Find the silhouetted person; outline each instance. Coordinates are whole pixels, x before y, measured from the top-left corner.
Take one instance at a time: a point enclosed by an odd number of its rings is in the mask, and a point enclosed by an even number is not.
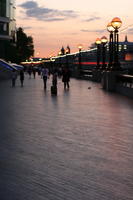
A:
[[[23,87],[24,77],[24,71],[22,69],[20,72],[20,77],[21,87]]]
[[[36,70],[33,66],[33,71],[32,69],[34,80],[36,75]]]
[[[68,68],[64,68],[62,72],[62,81],[64,84],[64,89],[68,88],[69,89],[70,75],[70,70],[69,72]]]
[[[28,69],[29,78],[31,78],[32,69],[30,65]]]
[[[51,93],[55,95],[57,94],[57,77],[58,75],[57,70],[54,70],[52,77],[52,84],[51,89]]]
[[[49,72],[47,68],[43,67],[45,68],[42,68],[42,76],[44,84],[44,89],[46,89],[47,85],[47,81]]]
[[[14,69],[13,69],[11,77],[12,79],[12,87],[15,87],[17,76],[17,71]]]

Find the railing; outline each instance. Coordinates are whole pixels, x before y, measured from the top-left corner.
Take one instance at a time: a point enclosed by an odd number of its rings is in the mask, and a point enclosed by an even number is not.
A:
[[[133,75],[123,74],[119,74],[117,77],[117,82],[123,86],[131,88],[133,88]]]
[[[86,79],[91,79],[92,77],[92,70],[83,70],[83,69],[79,72],[81,72],[81,78]]]

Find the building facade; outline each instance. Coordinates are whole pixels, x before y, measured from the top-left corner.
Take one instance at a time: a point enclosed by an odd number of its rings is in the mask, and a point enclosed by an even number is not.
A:
[[[15,42],[16,28],[15,11],[16,9],[15,4],[15,0],[0,0],[0,58],[6,58],[6,54],[7,50],[9,44],[13,44]]]

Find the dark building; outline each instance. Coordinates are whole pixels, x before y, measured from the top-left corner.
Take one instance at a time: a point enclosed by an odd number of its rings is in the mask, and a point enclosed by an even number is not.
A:
[[[0,58],[6,58],[7,49],[10,43],[11,44],[13,45],[15,41],[16,28],[15,23],[16,25],[15,16],[15,0],[0,0]]]

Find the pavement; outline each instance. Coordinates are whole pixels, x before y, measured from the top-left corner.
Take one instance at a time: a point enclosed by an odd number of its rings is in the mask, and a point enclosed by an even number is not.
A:
[[[58,92],[57,96],[51,95],[50,87],[52,82],[50,77],[46,92],[43,87],[43,81],[39,76],[30,79],[26,74],[24,84],[22,88],[18,77],[15,88],[11,88],[11,80],[0,82],[0,176],[0,200],[133,200],[133,130],[133,100],[115,93],[109,93],[103,90],[100,84],[83,80],[70,79],[70,90],[64,90],[61,79],[58,80]]]

